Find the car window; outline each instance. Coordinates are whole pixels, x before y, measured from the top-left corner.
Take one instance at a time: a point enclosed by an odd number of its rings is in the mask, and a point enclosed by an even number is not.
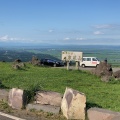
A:
[[[86,61],[86,58],[83,58],[83,61]]]
[[[101,61],[97,58],[96,57],[97,61]]]
[[[97,59],[96,58],[92,58],[92,61],[97,61]]]
[[[87,58],[87,61],[91,61],[91,58]]]

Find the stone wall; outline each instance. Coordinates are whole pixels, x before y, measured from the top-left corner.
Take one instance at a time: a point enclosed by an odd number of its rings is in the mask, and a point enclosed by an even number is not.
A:
[[[38,99],[34,99],[36,100],[31,103],[25,104],[25,98],[27,98],[24,93],[24,90],[19,89],[15,88],[9,90],[9,91],[2,89],[0,91],[0,101],[6,102],[14,109],[22,109],[24,105],[26,106],[26,110],[29,110],[34,109],[39,111],[42,110],[45,112],[51,112],[49,113],[59,114],[61,110],[63,114],[64,117],[65,115],[66,119],[91,120],[120,120],[120,112],[116,112],[100,108],[91,108],[86,111],[86,98],[85,94],[71,88],[67,88],[67,86],[65,92],[63,96],[59,93],[48,91],[39,91],[36,95],[41,96],[43,96]],[[87,114],[87,118],[85,118],[86,114]],[[42,102],[42,104],[40,103],[38,102]],[[57,100],[59,101],[56,101]]]

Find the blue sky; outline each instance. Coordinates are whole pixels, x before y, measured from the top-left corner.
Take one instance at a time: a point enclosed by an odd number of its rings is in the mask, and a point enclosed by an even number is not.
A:
[[[82,44],[89,45],[87,44],[96,45],[102,44],[113,45],[120,45],[120,6],[120,0],[0,0],[0,43],[5,43],[5,44],[9,43],[20,44],[20,43],[27,44],[61,44],[71,44],[84,45]]]

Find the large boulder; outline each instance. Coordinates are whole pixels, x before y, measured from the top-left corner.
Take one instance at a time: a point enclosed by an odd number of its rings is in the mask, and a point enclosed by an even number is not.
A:
[[[18,63],[23,62],[19,59],[17,59],[13,62]]]
[[[112,78],[113,71],[111,66],[108,62],[107,64],[107,61],[101,61],[100,63],[95,69],[91,70],[91,73],[100,77],[101,77],[101,80],[105,82],[107,82],[111,80]]]
[[[110,64],[104,61],[101,61],[99,65],[97,66],[99,67],[95,67],[97,68],[93,71],[91,72],[94,74],[101,77],[104,76],[112,76],[113,70],[112,72],[112,68]]]
[[[24,91],[20,89],[14,88],[12,88],[9,92],[8,98],[8,102],[9,106],[10,106],[15,109],[21,109],[26,106],[25,105],[25,104],[27,100],[26,101],[27,96],[26,98]]]
[[[38,91],[37,93],[36,91],[35,99],[35,103],[37,103],[45,105],[50,105],[57,106],[61,106],[62,96],[62,94],[56,92],[48,91]]]
[[[32,59],[31,64],[35,66],[40,66],[41,65],[41,61],[35,56],[33,56]]]
[[[82,93],[81,93],[78,91],[74,90],[70,88],[66,88],[62,101],[61,105],[61,109],[64,116],[68,119],[76,119],[85,120],[85,116],[86,100],[86,96]]]
[[[16,59],[13,63],[12,68],[15,69],[20,69],[24,67],[25,67],[25,63],[23,63],[20,59]]]

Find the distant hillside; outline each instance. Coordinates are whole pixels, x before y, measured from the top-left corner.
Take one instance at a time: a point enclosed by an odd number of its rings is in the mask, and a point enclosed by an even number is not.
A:
[[[16,50],[0,50],[0,61],[12,62],[16,59],[20,59],[24,62],[32,61],[31,60],[33,56],[35,56],[39,58],[37,59],[48,58],[54,59],[58,60],[58,58],[55,58],[55,57],[48,54],[36,53],[30,52],[19,50],[20,51]]]
[[[83,52],[83,56],[94,56],[98,58],[100,60],[105,60],[103,59],[107,58],[109,63],[116,66],[120,66],[120,46],[115,46],[97,45],[71,45],[65,46],[57,45],[51,46],[47,45],[42,46],[39,45],[35,46],[11,46],[7,47],[3,46],[0,46],[0,61],[5,61],[10,62],[14,61],[14,60],[19,58],[20,59],[24,62],[32,61],[31,60],[33,55],[38,57],[38,59],[47,58],[57,59],[61,60],[61,52],[64,51],[78,51]]]

